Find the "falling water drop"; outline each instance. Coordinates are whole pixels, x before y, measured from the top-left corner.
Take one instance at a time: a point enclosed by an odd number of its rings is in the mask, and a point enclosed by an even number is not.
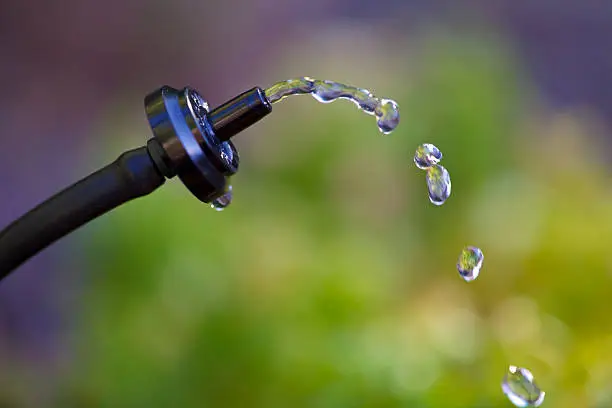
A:
[[[214,200],[210,203],[211,208],[215,209],[217,211],[222,211],[228,206],[231,204],[233,197],[232,187],[233,186],[229,185],[226,192],[222,195]]]
[[[434,165],[427,169],[426,180],[429,192],[429,200],[435,205],[440,206],[448,199],[451,193],[451,182],[449,173],[442,165]]]
[[[424,143],[417,147],[414,157],[414,163],[419,169],[426,170],[432,166],[439,163],[443,156],[441,152],[434,144]]]
[[[462,278],[467,282],[475,280],[479,275],[484,259],[483,253],[478,247],[468,246],[462,250],[457,263],[457,269]]]
[[[400,119],[398,104],[394,101],[389,99],[380,99],[376,97],[368,90],[327,80],[318,80],[307,77],[302,77],[279,82],[265,90],[266,96],[271,103],[275,103],[280,101],[291,95],[310,94],[318,101],[322,103],[330,103],[338,99],[346,99],[351,101],[361,110],[367,114],[375,116],[379,130],[384,134],[389,134],[398,126]]]
[[[502,391],[516,407],[537,407],[541,405],[545,397],[545,393],[535,384],[533,374],[527,369],[514,366],[510,366],[502,381]]]

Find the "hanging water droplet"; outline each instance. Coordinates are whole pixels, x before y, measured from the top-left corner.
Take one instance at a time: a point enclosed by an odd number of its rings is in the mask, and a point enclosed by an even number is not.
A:
[[[382,99],[380,103],[375,111],[376,116],[378,117],[377,122],[380,131],[385,134],[389,134],[396,128],[399,123],[400,118],[399,114],[399,110],[396,102],[392,100],[386,99]]]
[[[426,180],[429,192],[429,198],[432,203],[439,206],[443,204],[449,197],[451,193],[451,182],[449,173],[442,165],[433,165],[427,169]]]
[[[214,200],[210,203],[211,208],[215,209],[217,211],[222,211],[228,206],[231,204],[233,198],[232,187],[233,186],[229,185],[226,192],[222,195]]]
[[[504,393],[513,404],[518,407],[537,407],[541,405],[545,398],[545,394],[535,383],[532,373],[527,369],[514,366],[510,366],[502,382],[502,389]]]
[[[439,163],[443,156],[441,152],[434,144],[424,143],[417,147],[414,157],[414,162],[416,166],[420,169],[425,170]]]
[[[484,259],[483,253],[478,247],[468,246],[461,251],[457,265],[458,272],[465,281],[468,282],[475,280],[479,275]]]

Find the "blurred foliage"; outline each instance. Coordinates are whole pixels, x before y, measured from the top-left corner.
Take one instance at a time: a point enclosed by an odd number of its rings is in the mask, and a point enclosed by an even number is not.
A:
[[[608,245],[612,238],[609,175],[585,133],[589,127],[571,116],[551,117],[536,107],[512,57],[501,44],[471,38],[428,36],[387,79],[391,87],[376,91],[399,101],[403,122],[391,136],[380,136],[371,118],[356,112],[351,103],[318,104],[310,98],[294,98],[275,107],[274,114],[237,141],[242,153],[241,170],[234,180],[234,204],[220,214],[199,203],[175,180],[149,198],[118,209],[93,226],[87,245],[89,280],[75,338],[78,360],[61,396],[61,406],[131,407],[437,407],[509,407],[499,384],[509,364],[530,367],[547,396],[546,407],[611,406],[612,340],[608,316],[612,274]],[[453,180],[453,195],[443,207],[429,204],[423,174],[411,163],[415,147],[424,141],[437,144]],[[464,245],[478,245],[486,255],[480,279],[467,285],[454,270],[459,252]]]

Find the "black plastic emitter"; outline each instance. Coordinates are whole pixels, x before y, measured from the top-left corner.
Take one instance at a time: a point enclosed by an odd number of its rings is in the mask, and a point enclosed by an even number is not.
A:
[[[60,192],[21,217],[0,232],[0,280],[28,259],[54,242],[90,221],[133,199],[150,194],[164,184],[165,180],[177,176],[200,201],[209,203],[226,191],[229,178],[238,172],[239,158],[237,150],[230,139],[270,113],[272,108],[262,89],[257,87],[243,93],[210,112],[206,102],[197,91],[188,87],[180,90],[165,86],[145,97],[145,110],[153,135],[146,146],[123,153],[116,161]]]

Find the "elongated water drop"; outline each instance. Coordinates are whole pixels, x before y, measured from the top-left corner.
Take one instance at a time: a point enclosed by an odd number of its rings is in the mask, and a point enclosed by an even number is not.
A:
[[[533,374],[527,369],[514,366],[510,366],[502,382],[502,390],[504,393],[513,404],[518,407],[537,407],[541,405],[545,397],[545,393],[535,384]]]
[[[279,82],[265,90],[266,96],[271,103],[275,103],[280,101],[291,95],[310,94],[318,101],[322,103],[330,103],[338,99],[344,99],[352,101],[358,108],[367,114],[376,116],[378,128],[382,133],[387,134],[393,131],[399,123],[400,118],[398,105],[395,101],[388,99],[380,99],[376,97],[368,90],[327,80],[318,80],[307,77],[302,77]]]
[[[475,280],[479,275],[484,259],[483,253],[478,247],[468,246],[462,250],[458,260],[457,267],[459,273],[464,280],[468,282]]]
[[[448,199],[451,193],[451,182],[449,173],[442,165],[433,165],[427,169],[426,180],[428,188],[430,201],[434,204],[440,206]]]
[[[313,90],[315,81],[307,77],[301,77],[303,78],[292,79],[276,83],[264,91],[270,103],[275,103],[291,95],[304,94],[310,94]]]
[[[416,166],[420,169],[425,170],[429,168],[434,165],[438,164],[441,160],[443,156],[441,152],[434,144],[424,143],[417,147],[414,157],[414,162]]]
[[[343,96],[343,87],[341,84],[331,81],[324,80],[326,81],[314,81],[314,87],[312,92],[312,96],[318,101],[322,103],[330,103],[334,101],[339,97]]]
[[[228,206],[231,204],[233,197],[232,187],[233,186],[229,185],[226,192],[222,195],[214,200],[210,203],[211,207],[217,211],[222,211]]]

